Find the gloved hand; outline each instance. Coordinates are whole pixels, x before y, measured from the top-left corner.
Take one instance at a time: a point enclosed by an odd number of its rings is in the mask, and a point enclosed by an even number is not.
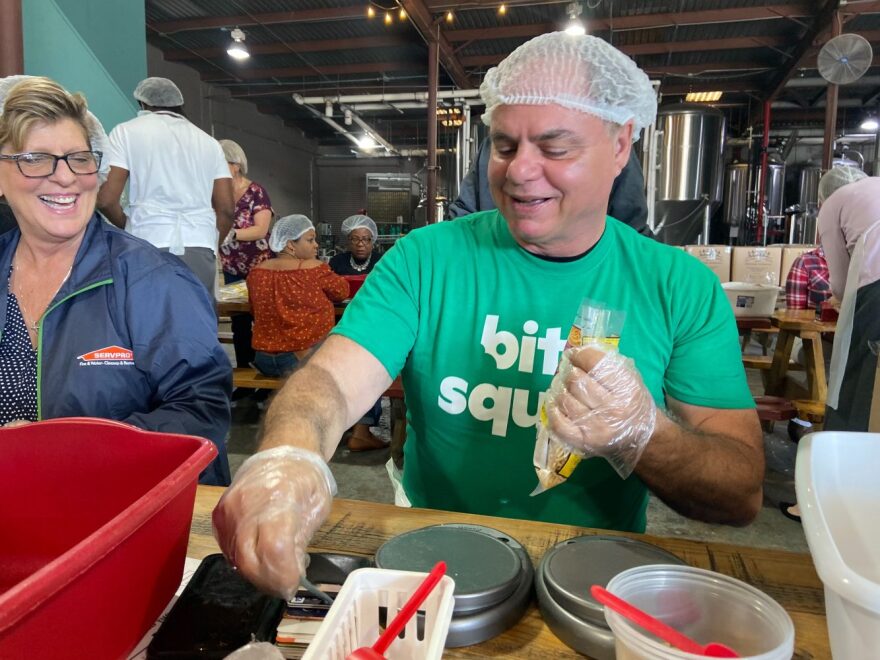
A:
[[[304,449],[285,446],[262,451],[249,458],[239,469],[233,482],[221,498],[212,515],[214,535],[228,561],[239,570],[244,577],[262,591],[288,600],[294,596],[306,567],[306,549],[311,537],[328,515],[336,489],[336,483],[327,465],[318,454]]]
[[[655,429],[657,410],[651,395],[631,361],[615,351],[606,352],[594,347],[582,347],[566,351],[548,392],[545,408],[551,437],[570,448],[572,452],[585,457],[600,456],[607,460],[623,479],[630,475]]]

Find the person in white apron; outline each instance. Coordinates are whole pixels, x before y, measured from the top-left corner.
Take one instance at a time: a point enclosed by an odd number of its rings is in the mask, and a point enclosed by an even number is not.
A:
[[[164,78],[147,78],[138,85],[133,94],[142,109],[136,118],[118,125],[111,132],[106,160],[110,167],[108,179],[99,192],[98,207],[111,222],[159,248],[177,256],[188,266],[213,295],[215,286],[218,239],[227,235],[232,225],[234,204],[231,177],[222,149],[216,140],[187,120],[183,113],[183,96],[173,82]],[[125,185],[129,180],[129,206],[123,210],[120,200]]]
[[[828,196],[819,212],[818,225],[819,237],[827,256],[832,290],[841,303],[831,360],[824,430],[867,431],[877,363],[877,351],[880,340],[880,193],[880,178],[867,176],[859,170],[851,168],[833,168],[822,178]]]

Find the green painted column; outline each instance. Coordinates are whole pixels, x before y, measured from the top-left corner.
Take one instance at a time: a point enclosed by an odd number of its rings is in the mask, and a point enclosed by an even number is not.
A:
[[[137,83],[147,75],[144,1],[140,0],[26,0],[22,2],[24,57],[24,73],[31,75],[44,75],[56,80],[70,90],[82,92],[86,96],[90,108],[103,123],[108,133],[117,124],[135,117],[138,107],[131,94]]]

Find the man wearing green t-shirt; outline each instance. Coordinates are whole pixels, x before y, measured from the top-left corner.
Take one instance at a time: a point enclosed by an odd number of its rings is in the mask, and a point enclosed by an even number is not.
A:
[[[683,514],[709,521],[746,524],[761,507],[764,460],[760,428],[744,376],[732,312],[713,273],[685,253],[643,237],[606,214],[611,183],[627,162],[634,134],[654,120],[657,102],[648,80],[630,59],[600,39],[553,33],[528,41],[487,74],[481,89],[493,146],[488,176],[498,209],[415,230],[385,255],[324,345],[284,386],[268,411],[261,451],[244,464],[213,514],[218,540],[227,557],[257,586],[285,595],[296,588],[308,539],[328,514],[335,486],[324,461],[332,455],[342,435],[402,371],[409,414],[403,483],[408,499],[416,506],[643,532],[649,489]],[[565,483],[531,498],[536,479],[532,459],[541,407],[552,380],[555,398],[546,405],[549,429],[575,452],[588,456]],[[554,379],[569,329],[585,297],[609,312],[619,323],[614,333],[620,353],[566,352],[566,373]]]

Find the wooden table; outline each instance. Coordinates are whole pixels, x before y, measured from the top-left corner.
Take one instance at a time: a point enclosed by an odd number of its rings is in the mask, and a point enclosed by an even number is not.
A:
[[[250,313],[251,311],[248,300],[235,300],[231,301],[217,301],[216,306],[217,316],[228,316],[233,314]],[[339,303],[334,303],[335,317],[338,322],[347,306],[348,301],[344,301]]]
[[[775,599],[788,611],[795,625],[795,660],[823,660],[831,657],[826,625],[823,590],[809,555],[780,551],[634,534],[620,534],[641,539],[670,551],[691,565],[717,571],[750,583]],[[550,547],[565,539],[583,535],[611,532],[569,526],[420,509],[405,509],[389,505],[341,499],[335,499],[331,515],[314,537],[310,549],[317,552],[341,552],[371,556],[384,541],[403,532],[431,525],[453,522],[479,524],[503,531],[519,541],[528,551],[535,566]],[[502,635],[476,646],[447,650],[443,657],[448,659],[505,658],[526,658],[541,660],[583,657],[560,642],[545,625],[534,603],[520,622]],[[217,487],[199,486],[187,555],[199,558],[218,550],[211,533],[210,514],[224,489]]]
[[[827,384],[822,336],[823,333],[835,333],[837,323],[817,321],[814,310],[779,310],[771,318],[771,322],[779,331],[772,362],[765,379],[765,393],[774,396],[785,396],[791,399],[807,399],[824,403],[827,396]],[[795,337],[800,337],[803,342],[807,382],[806,393],[787,381],[787,377]]]

